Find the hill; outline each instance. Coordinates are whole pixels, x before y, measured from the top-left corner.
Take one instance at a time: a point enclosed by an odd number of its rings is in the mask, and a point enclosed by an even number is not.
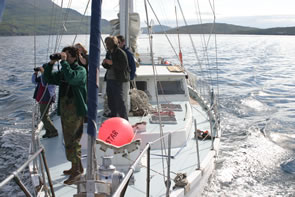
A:
[[[155,33],[167,31],[173,28],[171,28],[171,27],[163,25],[162,26],[158,25],[154,25],[156,26],[152,26],[152,32]],[[148,34],[148,30],[147,27],[142,27],[144,28],[141,28],[142,33],[144,34]]]
[[[179,27],[179,29],[173,28],[168,29],[165,33],[171,34],[206,34],[212,33],[221,34],[244,34],[263,35],[295,35],[295,27],[281,27],[264,29],[249,27],[234,25],[222,23],[216,23],[214,29],[212,23],[206,23],[204,24],[192,25]],[[160,34],[164,33],[163,31],[157,31],[156,33]]]
[[[252,31],[236,32],[242,34],[247,34],[264,35],[295,35],[295,27],[275,27],[277,28],[260,29],[257,29]]]
[[[166,33],[171,34],[177,34],[175,33],[186,34],[207,34],[211,32],[211,33],[226,34],[232,34],[236,32],[241,32],[246,31],[250,32],[251,31],[259,29],[257,28],[246,27],[240,26],[227,24],[221,23],[216,23],[214,29],[212,23],[207,23],[203,24],[193,25],[179,27],[178,33],[176,27],[166,31]],[[157,32],[160,33],[162,32]]]
[[[90,23],[90,17],[81,15],[80,13],[72,9],[62,8],[55,4],[50,0],[21,0],[23,1],[15,0],[6,1],[5,9],[3,14],[2,21],[0,24],[0,35],[33,35],[35,31],[36,35],[53,34],[77,34],[88,34],[90,29],[89,25]],[[106,33],[110,31],[110,26],[108,21],[103,19],[101,23],[102,27],[102,32]],[[37,1],[37,5],[33,4]],[[62,21],[66,21],[65,25]]]
[[[90,17],[81,15],[80,13],[72,9],[61,8],[61,7],[55,4],[50,0],[7,0],[1,23],[0,24],[0,36],[29,35],[34,35],[35,32],[37,35],[60,34],[89,34],[90,30]],[[211,33],[222,34],[244,34],[267,35],[295,35],[295,27],[281,27],[265,29],[241,26],[222,23],[216,23],[214,29],[212,23],[207,23],[203,24],[193,25],[179,27],[179,30],[166,26],[162,26],[156,25],[152,27],[152,32],[160,34],[165,32],[169,34],[174,34],[178,33],[183,34],[207,34]],[[108,34],[112,31],[108,20],[102,19],[101,24],[102,33]],[[143,26],[142,31],[143,34],[147,33],[147,28]],[[62,21],[66,21],[64,25]],[[37,2],[36,5],[33,3]]]

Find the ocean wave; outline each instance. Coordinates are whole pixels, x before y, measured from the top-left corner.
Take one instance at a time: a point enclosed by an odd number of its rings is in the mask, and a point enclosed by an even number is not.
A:
[[[0,89],[0,98],[2,98],[6,97],[10,95],[10,91],[6,90]]]
[[[29,145],[31,137],[29,130],[13,129],[7,128],[3,128],[0,132],[0,181],[3,181],[8,175],[13,173],[16,170],[28,159],[28,153]],[[7,185],[0,189],[0,197],[15,196],[22,196],[24,195],[20,188],[16,184],[12,179]],[[32,191],[32,185],[28,169],[25,169],[19,176],[22,182]]]

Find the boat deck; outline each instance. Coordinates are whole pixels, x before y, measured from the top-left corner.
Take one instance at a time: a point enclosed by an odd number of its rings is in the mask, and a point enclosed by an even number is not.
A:
[[[70,163],[66,159],[60,120],[57,116],[54,119],[54,123],[59,132],[59,137],[41,139],[41,142],[45,148],[46,157],[54,187],[55,195],[58,196],[72,196],[77,193],[76,185],[66,185],[62,183],[67,179],[67,176],[63,175],[63,170],[71,168]],[[186,137],[186,143],[171,149],[171,153],[172,157],[171,162],[171,180],[175,177],[176,173],[185,173],[188,175],[195,171],[198,166],[198,157],[196,149],[196,139],[194,139],[194,128],[190,127],[191,133],[190,131]],[[165,194],[166,190],[164,183],[162,164],[162,158],[164,158],[164,162],[167,157],[162,157],[158,155],[162,155],[161,149],[151,150],[151,196],[162,196]],[[146,157],[145,155],[141,161],[141,167],[139,171],[134,174],[135,184],[128,188],[126,192],[126,196],[145,196],[146,184]],[[194,104],[191,109],[192,116],[198,121],[197,128],[201,130],[209,130],[210,126],[209,122],[206,118],[206,114],[198,104]],[[198,140],[199,145],[201,166],[208,156],[211,150],[212,143],[211,140],[203,140],[205,141]],[[147,132],[159,132],[159,124],[150,124],[149,120],[150,116],[144,117],[130,117],[129,122],[133,124],[144,121],[148,123],[146,128]],[[87,166],[86,151],[87,134],[86,136],[87,125],[84,125],[84,133],[81,140],[82,146],[82,160],[84,168]],[[165,132],[171,132],[181,130],[181,127],[185,127],[185,121],[181,122],[179,121],[177,125],[173,124],[164,124],[163,128]],[[101,115],[103,110],[99,109],[98,112],[98,124],[105,119]],[[184,110],[181,112],[176,112],[175,115],[181,117],[187,112]],[[166,161],[164,165],[165,167],[164,171],[167,176]],[[45,134],[43,130],[40,134],[41,135]],[[172,180],[171,190],[174,184]],[[172,135],[172,140],[179,140],[177,139],[173,139],[173,133]]]

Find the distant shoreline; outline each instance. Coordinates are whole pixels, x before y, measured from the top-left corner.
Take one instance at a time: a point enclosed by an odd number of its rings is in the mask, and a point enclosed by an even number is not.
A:
[[[295,36],[295,34],[233,34],[235,33],[228,34],[220,33],[216,33],[216,35],[226,35],[241,36],[245,35],[246,36]],[[31,36],[57,36],[55,35],[43,34],[37,35],[33,35],[30,34],[26,35],[0,35],[0,37],[17,37],[24,36],[22,37]],[[205,33],[204,34],[196,33],[195,33],[191,33],[191,35],[210,35]],[[68,36],[75,36],[76,34],[63,34],[63,35]],[[154,33],[154,35],[166,35],[163,33]],[[166,33],[169,35],[178,35],[175,33]],[[78,34],[76,35],[91,35],[89,34]],[[190,34],[188,33],[179,33],[185,35]],[[101,35],[110,35],[107,33],[105,33]],[[143,33],[140,35],[147,35],[149,34]]]
[[[39,9],[35,9],[29,2],[31,1],[23,1],[20,7],[19,0],[6,1],[6,5],[0,25],[0,36],[14,36],[51,35],[63,35],[90,34],[90,17],[81,15],[80,13],[75,10],[62,8],[54,3],[54,8],[68,14],[67,17],[71,18],[71,22],[65,24],[57,23],[51,23],[52,15],[52,10],[48,8],[52,7],[52,0],[44,0],[40,1]],[[221,34],[240,35],[295,35],[295,27],[278,27],[263,29],[259,28],[222,23],[206,23],[202,24],[198,24],[185,26],[182,26],[177,29],[174,27],[155,25],[151,28],[154,34],[163,34],[165,31],[168,34]],[[109,20],[101,19],[101,31],[104,35],[110,33],[112,29]],[[141,28],[142,34],[147,33],[147,27]],[[38,16],[37,22],[34,26],[34,15]],[[78,23],[73,21],[78,21]]]

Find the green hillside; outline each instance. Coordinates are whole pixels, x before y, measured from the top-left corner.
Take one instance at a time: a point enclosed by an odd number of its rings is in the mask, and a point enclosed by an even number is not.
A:
[[[179,27],[179,29],[173,28],[166,30],[166,33],[171,34],[206,34],[212,33],[219,34],[244,34],[263,35],[295,35],[295,27],[281,27],[264,29],[249,27],[234,25],[222,23],[216,23],[215,22],[214,27],[212,23],[204,23],[206,24],[191,25]],[[160,34],[165,32],[160,31],[156,32],[156,33]]]
[[[154,25],[153,27],[152,25],[152,33],[155,33],[169,30],[170,28],[171,30],[171,27],[163,25],[162,26],[158,25]],[[148,34],[148,30],[147,27],[143,27],[142,29],[141,27],[141,32],[144,34]]]
[[[0,36],[29,35],[34,35],[35,32],[37,35],[66,34],[89,34],[90,28],[90,16],[83,16],[78,12],[72,9],[63,9],[49,0],[7,0],[0,26]],[[202,24],[179,27],[179,30],[166,26],[155,25],[152,29],[153,33],[162,34],[164,30],[169,34],[174,34],[178,33],[183,34],[207,34],[211,33],[222,34],[244,34],[267,35],[295,35],[295,27],[281,27],[265,29],[256,28],[220,23],[216,23],[213,28],[213,23],[205,23],[207,24]],[[111,31],[110,23],[106,20],[102,19],[101,24],[102,33],[109,34]],[[147,29],[145,27],[141,29],[143,34],[147,33]],[[82,5],[80,6],[84,7],[87,5]]]
[[[247,31],[252,31],[258,29],[256,28],[246,27],[234,25],[227,24],[221,23],[216,23],[214,29],[212,23],[204,23],[206,24],[191,25],[187,26],[179,27],[178,33],[182,34],[207,34],[211,32],[211,33],[226,34],[230,34],[234,33],[238,31],[240,32]],[[177,33],[177,29],[175,28],[174,28],[167,31],[165,32],[172,34],[173,34]]]
[[[243,34],[247,34],[264,35],[295,35],[295,27],[275,27],[277,28],[260,29],[250,31],[238,32],[237,33]]]
[[[33,35],[35,31],[36,35],[53,34],[85,34],[89,33],[90,27],[90,16],[83,16],[75,10],[71,9],[62,9],[57,4],[53,4],[51,0],[7,0],[6,3],[2,21],[0,24],[0,35]],[[102,20],[101,24],[103,33],[108,33],[110,30],[109,22],[106,20]],[[66,21],[65,23],[62,21]]]

